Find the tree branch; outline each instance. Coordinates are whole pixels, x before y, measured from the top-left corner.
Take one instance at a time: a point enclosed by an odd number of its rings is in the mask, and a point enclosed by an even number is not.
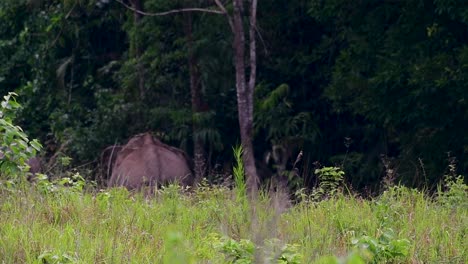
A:
[[[234,26],[232,18],[229,14],[224,6],[220,1],[221,0],[214,0],[214,1],[218,7],[223,13],[226,17],[230,26],[232,31],[234,32]]]
[[[176,13],[189,12],[200,12],[218,14],[225,14],[225,12],[221,10],[208,9],[204,8],[185,8],[172,10],[164,12],[154,13],[144,12],[140,10],[134,8],[124,3],[123,1],[119,0],[114,0],[119,3],[128,9],[139,14],[146,16],[163,16],[172,14]]]
[[[250,42],[249,47],[250,65],[249,86],[248,84],[249,94],[248,92],[249,108],[248,110],[253,117],[253,95],[255,87],[256,79],[256,36],[255,32],[256,28],[257,16],[257,0],[252,0],[251,8],[249,34],[249,38]]]
[[[264,51],[267,56],[268,54],[268,50],[265,42],[257,25],[255,28],[255,32],[256,31],[259,38],[263,46]]]

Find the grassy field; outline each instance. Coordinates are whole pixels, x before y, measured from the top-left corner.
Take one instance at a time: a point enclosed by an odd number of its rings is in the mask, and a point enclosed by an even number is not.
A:
[[[84,190],[82,182],[76,181],[53,183],[43,180],[36,185],[24,184],[19,186],[9,185],[4,181],[0,188],[0,263],[468,263],[468,217],[466,185],[459,182],[455,189],[435,197],[428,197],[421,192],[403,187],[393,187],[375,199],[369,200],[339,193],[330,198],[318,202],[307,198],[293,205],[286,203],[281,196],[273,193],[260,195],[258,199],[252,202],[245,197],[242,190],[207,186],[185,192],[175,185],[159,190],[150,198],[138,193],[129,193],[126,189]]]

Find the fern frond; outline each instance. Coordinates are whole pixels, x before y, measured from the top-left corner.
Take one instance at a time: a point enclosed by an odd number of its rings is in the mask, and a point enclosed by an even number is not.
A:
[[[285,99],[287,96],[289,92],[289,85],[285,84],[282,84],[270,92],[268,96],[262,100],[260,105],[261,109],[261,110],[266,111],[270,110],[274,108],[278,105],[280,101]]]

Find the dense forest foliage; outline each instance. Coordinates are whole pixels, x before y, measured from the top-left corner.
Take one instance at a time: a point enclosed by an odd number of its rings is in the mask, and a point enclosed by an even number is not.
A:
[[[259,176],[275,173],[288,177],[292,187],[311,186],[315,184],[314,170],[321,166],[339,166],[344,168],[347,181],[359,190],[367,186],[374,191],[385,177],[411,186],[432,188],[446,173],[467,174],[468,168],[468,5],[463,1],[441,0],[378,1],[370,0],[270,0],[258,2],[254,35],[256,51],[256,78],[253,105],[253,143]],[[236,1],[184,0],[1,0],[0,5],[0,93],[16,92],[23,107],[17,121],[32,138],[38,138],[43,144],[46,157],[59,153],[72,157],[76,166],[87,164],[91,168],[98,168],[101,153],[107,146],[123,143],[134,134],[151,131],[165,142],[183,148],[193,157],[198,155],[205,167],[202,173],[209,178],[221,173],[232,160],[232,146],[240,143],[236,81],[232,29],[226,16],[219,13],[219,3],[226,7],[228,14],[234,14]],[[249,0],[244,2],[241,12],[245,29],[250,27]],[[246,65],[247,76],[252,77],[251,65]],[[181,12],[189,8],[198,8],[193,11]],[[180,12],[156,14],[172,10]],[[251,58],[247,48],[245,56]],[[95,177],[95,170],[88,177]]]

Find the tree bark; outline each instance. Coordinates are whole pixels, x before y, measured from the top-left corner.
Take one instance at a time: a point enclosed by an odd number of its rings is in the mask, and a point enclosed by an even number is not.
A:
[[[257,2],[257,0],[251,0],[252,2],[250,11],[249,28],[249,37],[250,45],[249,43],[250,53],[250,71],[248,91],[249,108],[248,109],[249,115],[253,118],[254,112],[253,114],[254,97],[253,99],[255,89],[256,81],[256,40],[255,36],[256,24]]]
[[[192,111],[192,116],[202,112],[202,108],[203,102],[200,81],[200,76],[197,59],[194,54],[194,46],[192,24],[193,26],[192,13],[185,13],[185,32],[187,40],[189,70]],[[195,182],[197,182],[205,176],[206,170],[206,154],[204,150],[204,145],[202,140],[198,137],[196,135],[200,128],[195,118],[193,118],[192,125],[194,150],[193,151],[194,162]]]
[[[250,60],[251,72],[248,86],[246,79],[245,32],[243,24],[242,13],[243,7],[242,0],[233,0],[232,30],[234,35],[233,43],[234,55],[238,111],[238,115],[241,139],[241,143],[244,151],[243,155],[243,159],[247,181],[246,181],[250,194],[257,194],[259,181],[256,169],[255,162],[253,144],[253,95],[255,83],[255,72],[256,68],[251,66],[255,63],[255,40],[250,39]],[[253,0],[251,8],[251,20],[253,20],[257,17],[252,13],[256,11],[256,1]],[[253,30],[251,21],[249,31]],[[251,32],[249,37],[252,38]]]
[[[141,49],[138,36],[139,35],[136,31],[133,39],[134,47],[134,52],[137,63],[136,66],[138,82],[138,87],[140,99],[143,102],[146,96],[145,86],[144,71],[143,66],[141,62]],[[132,0],[131,3],[134,10],[134,26],[135,30],[138,31],[141,21],[142,15],[139,11],[143,10],[142,0]]]

